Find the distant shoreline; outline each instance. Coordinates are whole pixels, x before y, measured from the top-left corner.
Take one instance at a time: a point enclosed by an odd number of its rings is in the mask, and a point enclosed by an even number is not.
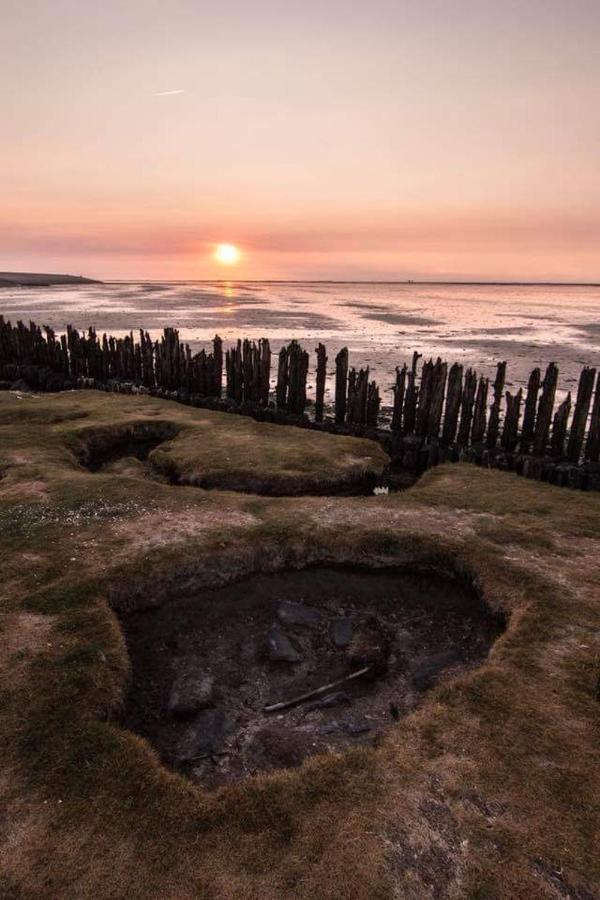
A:
[[[281,284],[298,284],[383,285],[426,286],[430,285],[445,286],[475,286],[552,287],[587,287],[600,288],[600,282],[545,282],[523,281],[443,281],[421,280],[348,280],[304,279],[285,280],[255,279],[251,278],[243,279],[224,278],[217,279],[111,279],[100,282],[107,285],[114,284],[185,284],[189,283],[200,284]]]
[[[282,284],[361,285],[446,286],[499,287],[581,287],[600,288],[600,282],[536,281],[488,281],[434,280],[326,279],[259,279],[253,278],[237,279],[224,277],[217,279],[179,279],[165,278],[109,279],[103,281],[86,277],[63,274],[28,273],[0,272],[0,287],[26,287],[87,284],[184,284],[188,283],[216,285],[226,283],[234,285],[239,284],[260,284],[273,285]]]
[[[81,284],[86,284],[103,283],[96,280],[82,276],[76,276],[64,274],[28,273],[0,272],[0,287],[44,287],[56,285]]]

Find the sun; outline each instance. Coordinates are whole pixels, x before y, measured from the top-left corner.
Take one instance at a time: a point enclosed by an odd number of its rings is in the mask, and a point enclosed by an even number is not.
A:
[[[232,244],[224,243],[217,245],[213,255],[216,262],[222,265],[229,266],[237,265],[241,258],[241,253],[238,247]]]

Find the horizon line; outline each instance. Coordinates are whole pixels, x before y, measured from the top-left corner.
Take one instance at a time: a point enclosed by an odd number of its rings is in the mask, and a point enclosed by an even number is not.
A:
[[[403,280],[391,279],[287,279],[234,278],[190,278],[184,279],[162,278],[145,279],[141,278],[113,279],[99,280],[103,284],[126,283],[195,283],[218,284],[226,283],[235,284],[259,283],[264,284],[354,284],[411,285],[482,286],[524,286],[573,287],[600,287],[600,281],[549,281],[457,280],[407,279]]]

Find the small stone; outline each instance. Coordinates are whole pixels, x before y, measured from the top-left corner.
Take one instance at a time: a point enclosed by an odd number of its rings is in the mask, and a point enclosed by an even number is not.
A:
[[[199,668],[197,659],[190,659],[183,662],[172,686],[168,704],[168,710],[172,715],[186,717],[212,704],[214,699],[214,678],[208,673]]]
[[[266,652],[267,656],[271,661],[278,662],[296,663],[301,661],[302,657],[292,644],[288,637],[284,634],[278,626],[274,623],[269,630],[266,637]]]
[[[281,602],[278,608],[277,613],[278,618],[284,625],[293,626],[301,626],[315,628],[319,626],[322,620],[322,613],[317,609],[306,605],[285,600]]]
[[[204,710],[197,715],[189,725],[179,741],[175,756],[175,764],[180,765],[185,764],[201,758],[207,757],[221,749],[228,730],[228,722],[223,710],[218,707]]]
[[[367,722],[363,721],[348,721],[344,723],[344,729],[348,734],[353,735],[359,735],[367,732],[371,730],[371,726]]]
[[[332,639],[335,646],[339,648],[345,648],[350,644],[353,634],[353,625],[351,617],[342,617],[334,620],[332,624]]]

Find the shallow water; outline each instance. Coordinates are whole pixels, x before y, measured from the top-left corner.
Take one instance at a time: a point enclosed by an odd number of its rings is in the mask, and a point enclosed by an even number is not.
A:
[[[351,365],[368,365],[385,392],[392,386],[395,366],[410,360],[413,350],[475,367],[480,372],[492,374],[498,360],[508,360],[508,387],[523,385],[532,367],[553,361],[559,363],[561,389],[572,390],[582,365],[600,365],[600,286],[390,284],[297,282],[291,283],[247,282],[115,282],[98,285],[60,286],[45,288],[5,288],[0,291],[0,313],[13,321],[32,319],[61,331],[68,322],[81,329],[91,325],[118,336],[132,329],[146,328],[155,337],[166,324],[180,329],[180,336],[198,350],[218,332],[227,343],[239,337],[270,337],[273,351],[292,338],[298,338],[311,352],[320,340],[327,345],[330,370],[339,347],[349,346]]]

